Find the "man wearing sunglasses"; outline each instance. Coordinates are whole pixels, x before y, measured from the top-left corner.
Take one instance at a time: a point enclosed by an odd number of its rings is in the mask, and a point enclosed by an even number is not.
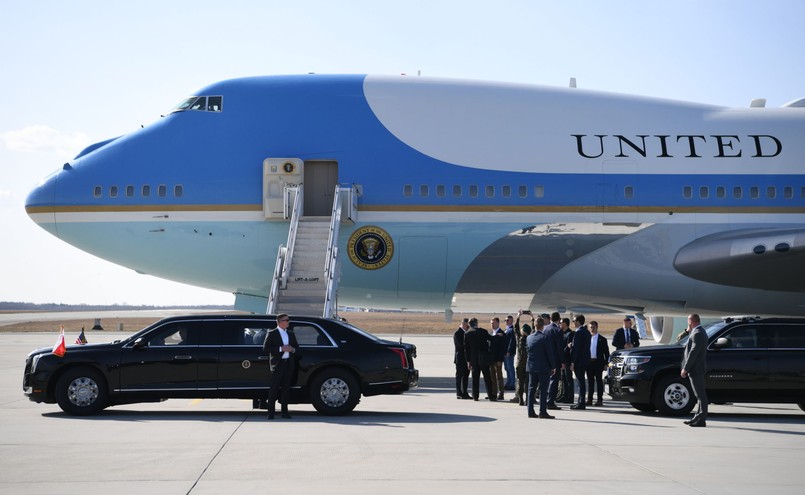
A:
[[[263,347],[264,352],[268,353],[270,357],[270,368],[272,373],[270,378],[268,400],[268,419],[273,421],[275,414],[275,403],[279,395],[282,418],[290,419],[291,417],[288,411],[288,404],[290,397],[290,390],[295,369],[295,361],[298,344],[293,331],[288,330],[289,324],[289,315],[280,313],[277,317],[277,328],[268,332]]]

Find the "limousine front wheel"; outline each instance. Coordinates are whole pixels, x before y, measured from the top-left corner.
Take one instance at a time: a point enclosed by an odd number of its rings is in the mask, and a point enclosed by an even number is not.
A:
[[[61,409],[71,415],[91,415],[106,407],[107,399],[106,385],[101,374],[87,366],[66,371],[57,381],[55,395],[57,402]]]
[[[353,410],[360,400],[360,389],[356,378],[346,370],[335,368],[329,368],[319,373],[314,380],[311,389],[311,401],[316,410],[325,415],[333,416],[346,414]]]

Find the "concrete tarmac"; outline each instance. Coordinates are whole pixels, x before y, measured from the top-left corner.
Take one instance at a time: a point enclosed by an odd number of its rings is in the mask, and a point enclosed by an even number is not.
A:
[[[605,400],[605,407],[555,411],[556,420],[527,419],[525,408],[511,403],[455,399],[451,337],[407,335],[403,340],[417,344],[421,388],[402,395],[363,398],[353,414],[336,418],[319,416],[310,405],[291,406],[293,420],[266,421],[264,412],[251,410],[251,401],[173,399],[162,403],[115,406],[93,417],[79,418],[66,415],[57,406],[31,403],[21,392],[24,357],[33,348],[53,346],[54,334],[4,334],[0,337],[0,494],[204,494],[241,493],[422,494],[559,493],[590,494],[624,493],[667,494],[801,494],[805,488],[805,412],[793,405],[712,405],[707,429],[686,427],[681,419],[640,413],[625,404]],[[108,331],[108,341],[121,337]]]

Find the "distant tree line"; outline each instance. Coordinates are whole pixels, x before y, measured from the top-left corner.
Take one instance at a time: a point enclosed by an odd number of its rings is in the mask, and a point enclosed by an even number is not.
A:
[[[121,304],[107,305],[71,304],[64,304],[48,303],[40,304],[25,302],[20,302],[0,301],[0,311],[30,311],[34,312],[38,311],[49,312],[92,311],[138,310],[184,309],[223,310],[233,310],[235,306],[219,305],[176,306],[134,305],[119,305]]]

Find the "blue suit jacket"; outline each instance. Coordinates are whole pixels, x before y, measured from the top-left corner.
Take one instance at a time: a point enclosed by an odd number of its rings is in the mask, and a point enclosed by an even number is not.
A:
[[[555,352],[553,352],[551,339],[542,332],[535,332],[528,336],[526,341],[527,351],[527,356],[526,371],[532,373],[548,373],[557,367],[558,363],[555,356]]]
[[[586,367],[589,363],[591,358],[590,353],[591,335],[585,326],[581,326],[574,332],[573,343],[571,354],[571,363],[576,367]]]

